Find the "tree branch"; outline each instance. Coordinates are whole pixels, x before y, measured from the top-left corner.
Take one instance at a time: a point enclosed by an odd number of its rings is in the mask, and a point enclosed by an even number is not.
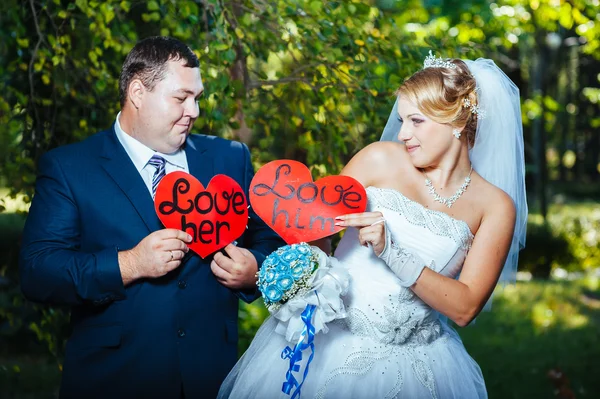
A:
[[[58,39],[59,33],[58,35],[59,30],[54,21],[47,7],[43,7],[45,6],[42,4],[40,4],[40,5],[47,16],[55,32],[55,35]],[[63,26],[64,24],[66,20],[63,20]]]
[[[40,46],[45,40],[41,32],[33,0],[29,0],[30,5],[38,39],[30,60],[28,70],[28,76],[30,88],[30,103],[33,108],[35,122],[35,126],[32,130],[32,134],[31,139],[34,143],[37,138],[36,135],[36,130],[40,132],[39,137],[43,136],[40,131],[43,127],[40,118],[38,109],[35,104],[34,66],[35,60],[37,56]]]
[[[270,30],[270,31],[276,35],[280,35],[280,32],[277,25],[271,23],[272,21],[262,15],[257,13],[252,9],[242,4],[238,4],[239,7],[243,10],[255,16],[261,20],[264,24],[263,26]]]
[[[302,81],[310,85],[310,81],[305,77],[286,77],[277,80],[255,81],[251,81],[248,86],[249,90],[250,89],[260,88],[266,86],[272,86],[294,82]]]
[[[235,32],[239,25],[236,18],[235,12],[229,10],[225,8],[222,1],[220,1],[220,4],[223,9],[223,15],[225,19],[230,26],[233,30],[233,34],[235,38],[236,62],[235,60],[234,69],[238,69],[236,71],[232,71],[235,79],[241,74],[243,83],[246,90],[248,89],[249,79],[243,47],[241,40],[237,35],[237,33]],[[233,4],[234,9],[238,4]]]

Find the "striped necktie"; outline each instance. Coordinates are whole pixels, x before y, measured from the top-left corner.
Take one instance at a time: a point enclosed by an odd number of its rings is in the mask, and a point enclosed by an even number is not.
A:
[[[151,159],[147,162],[156,168],[155,172],[152,179],[152,197],[154,198],[156,191],[158,185],[161,180],[166,174],[165,167],[166,163],[165,159],[158,155],[153,155]]]

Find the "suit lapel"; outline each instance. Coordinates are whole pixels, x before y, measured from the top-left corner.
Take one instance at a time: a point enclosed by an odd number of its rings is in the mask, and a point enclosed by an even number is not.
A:
[[[200,138],[198,136],[193,139],[189,136],[186,142],[185,151],[189,169],[189,173],[198,179],[203,185],[206,188],[215,173],[215,160],[212,153],[208,151],[206,145],[202,145],[201,141],[196,138]]]
[[[139,173],[123,147],[118,140],[113,126],[108,135],[101,155],[102,161],[102,166],[120,188],[128,199],[148,228],[150,232],[163,228],[155,212],[154,203],[148,189]]]

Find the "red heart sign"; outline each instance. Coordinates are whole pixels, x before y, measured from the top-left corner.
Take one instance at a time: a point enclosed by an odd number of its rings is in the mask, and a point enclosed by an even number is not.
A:
[[[289,244],[311,241],[331,235],[343,229],[343,227],[335,226],[335,217],[346,214],[365,212],[367,201],[367,196],[364,187],[356,180],[348,176],[329,176],[313,182],[309,169],[302,163],[291,160],[276,160],[265,165],[257,171],[251,183],[249,198],[252,206],[257,215],[284,239]]]
[[[223,175],[215,175],[205,189],[200,181],[190,174],[183,172],[174,172],[166,175],[160,182],[157,188],[154,202],[157,215],[166,228],[173,228],[185,231],[193,237],[193,241],[188,247],[204,258],[231,243],[243,234],[248,221],[248,209],[247,202],[244,192],[238,183],[230,177]]]

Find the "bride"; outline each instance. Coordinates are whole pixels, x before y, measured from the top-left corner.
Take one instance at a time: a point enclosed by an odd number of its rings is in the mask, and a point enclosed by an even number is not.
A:
[[[481,59],[475,61],[437,58],[429,54],[422,69],[410,77],[397,91],[398,98],[380,142],[368,145],[351,160],[341,173],[354,177],[368,189],[368,212],[338,217],[338,224],[348,228],[334,255],[351,277],[350,289],[344,298],[347,316],[331,324],[329,331],[314,336],[314,353],[309,372],[297,378],[304,381],[292,395],[281,392],[289,362],[281,359],[281,352],[288,344],[284,337],[274,332],[278,321],[271,316],[260,328],[250,347],[222,384],[219,398],[486,398],[487,394],[480,368],[468,354],[456,332],[446,323],[448,318],[461,327],[469,324],[486,305],[499,279],[503,282],[514,281],[519,250],[524,244],[527,209],[525,197],[523,139],[518,89],[491,60]]]

